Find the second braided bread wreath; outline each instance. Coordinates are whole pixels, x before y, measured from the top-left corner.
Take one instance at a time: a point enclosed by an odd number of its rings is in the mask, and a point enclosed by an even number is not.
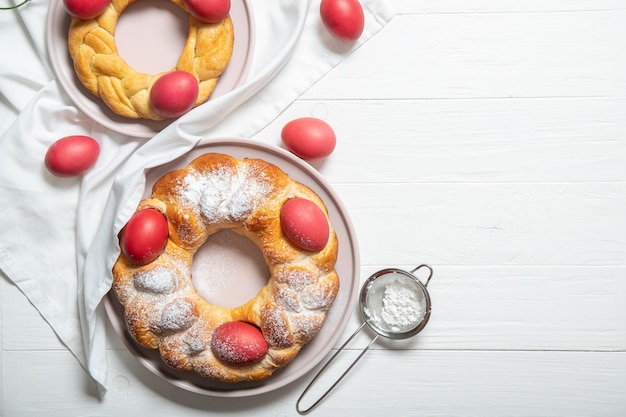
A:
[[[134,119],[163,120],[163,115],[156,113],[150,103],[150,91],[155,82],[165,73],[147,74],[136,71],[119,55],[115,38],[115,29],[120,16],[126,8],[137,0],[112,0],[103,13],[92,19],[83,20],[72,18],[68,34],[68,47],[78,79],[90,93],[100,98],[115,113],[121,116]],[[232,20],[227,17],[216,23],[205,23],[190,15],[188,36],[182,52],[175,66],[171,71],[183,71],[192,75],[198,83],[198,94],[194,106],[204,103],[212,93],[218,81],[231,59],[234,40],[234,30]],[[183,0],[169,0],[188,13]]]

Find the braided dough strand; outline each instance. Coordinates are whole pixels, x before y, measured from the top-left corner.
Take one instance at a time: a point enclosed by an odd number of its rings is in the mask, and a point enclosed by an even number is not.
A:
[[[100,98],[116,114],[129,118],[140,118],[152,120],[163,120],[150,106],[150,90],[155,81],[165,73],[151,74],[141,73],[133,69],[118,53],[114,35],[118,19],[122,12],[137,0],[113,0],[100,16],[88,20],[72,19],[68,34],[68,47],[78,79],[90,93]],[[172,71],[186,71],[195,77],[199,85],[199,94],[194,106],[204,103],[213,92],[219,78],[226,68],[231,58],[234,40],[234,31],[232,20],[228,17],[217,23],[211,24],[202,22],[190,15],[188,36],[181,55]],[[169,0],[187,12],[188,12],[182,0]]]

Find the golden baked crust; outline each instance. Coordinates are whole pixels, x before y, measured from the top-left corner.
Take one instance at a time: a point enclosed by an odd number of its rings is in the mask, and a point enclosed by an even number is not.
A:
[[[118,18],[127,6],[137,0],[113,0],[100,16],[88,20],[72,19],[68,34],[68,47],[78,78],[89,92],[101,98],[108,107],[117,114],[129,118],[140,118],[154,120],[164,120],[150,108],[149,91],[156,80],[163,74],[146,74],[135,71],[119,56],[114,36]],[[174,70],[185,71],[193,75],[199,83],[199,91],[195,106],[204,103],[214,90],[219,77],[223,73],[231,58],[234,40],[234,30],[230,16],[218,23],[212,24],[202,22],[190,15],[188,38]],[[187,10],[182,0],[170,0],[186,11]]]
[[[165,250],[154,262],[137,267],[121,253],[113,269],[113,291],[125,309],[125,319],[130,333],[140,345],[159,350],[164,362],[176,369],[195,372],[210,379],[227,382],[264,379],[271,375],[273,371],[289,363],[306,343],[316,335],[324,323],[327,311],[335,300],[339,287],[339,281],[335,269],[338,246],[337,237],[329,222],[330,236],[327,245],[318,252],[307,252],[290,243],[283,234],[280,223],[280,211],[284,202],[295,197],[307,198],[317,204],[328,217],[327,209],[317,194],[307,187],[293,180],[276,166],[259,159],[237,160],[227,155],[211,153],[200,156],[185,168],[167,173],[153,186],[151,198],[142,201],[136,209],[155,208],[165,215],[168,221],[169,237]],[[192,283],[191,266],[193,256],[210,235],[222,229],[229,229],[249,238],[260,248],[271,274],[266,285],[255,298],[236,308],[227,308],[212,304],[198,294]],[[234,366],[218,361],[210,347],[212,333],[219,325],[233,321],[242,321],[257,325],[269,345],[269,351],[261,361],[250,365]]]

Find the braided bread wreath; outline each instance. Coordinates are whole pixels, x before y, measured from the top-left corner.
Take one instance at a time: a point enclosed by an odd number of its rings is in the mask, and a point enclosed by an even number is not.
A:
[[[163,362],[176,370],[192,372],[210,380],[222,382],[256,381],[266,379],[277,369],[287,365],[323,326],[327,313],[338,293],[339,279],[335,269],[338,249],[337,236],[330,223],[327,209],[320,197],[308,187],[292,179],[278,167],[261,159],[237,159],[221,153],[208,153],[200,155],[184,168],[166,173],[153,185],[151,196],[141,201],[135,214],[154,208],[167,219],[168,233],[165,249],[152,261],[139,266],[124,250],[124,228],[120,234],[121,252],[113,268],[113,292],[123,307],[126,326],[133,339],[145,348],[158,349]],[[254,298],[238,307],[230,308],[214,305],[198,294],[192,282],[191,267],[194,255],[209,236],[223,229],[228,229],[248,238],[260,248],[271,275],[267,283]],[[306,249],[289,234],[281,212],[287,202],[304,199],[314,205],[321,215],[323,225],[316,224],[316,228],[328,228],[327,240]],[[267,346],[260,356],[250,360],[248,349],[249,336],[239,341],[236,335],[218,334],[222,328],[234,323],[245,323],[255,327]],[[237,285],[234,276],[232,285]]]
[[[134,0],[112,0],[103,13],[95,18],[86,20],[72,18],[68,34],[68,48],[78,79],[90,93],[100,98],[112,111],[121,116],[135,119],[164,120],[163,116],[156,113],[150,106],[150,90],[153,85],[163,74],[146,74],[135,71],[118,54],[114,36],[116,26],[120,15]],[[194,106],[204,103],[214,90],[219,77],[224,71],[231,58],[234,40],[234,31],[231,19],[227,17],[217,23],[204,23],[190,15],[188,38],[174,70],[190,73],[198,82],[199,90]],[[187,13],[183,0],[169,0]]]

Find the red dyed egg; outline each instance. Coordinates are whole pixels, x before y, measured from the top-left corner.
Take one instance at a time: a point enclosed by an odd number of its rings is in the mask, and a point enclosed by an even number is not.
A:
[[[85,20],[94,18],[102,14],[111,2],[110,0],[64,0],[64,6],[69,15],[75,18]]]
[[[320,13],[322,21],[330,33],[335,37],[343,41],[353,41],[359,38],[363,31],[364,27],[364,14],[363,9],[358,0],[322,0],[320,6]]]
[[[199,92],[199,87],[196,78],[191,74],[185,71],[173,71],[163,75],[157,79],[150,89],[150,104],[155,113],[164,118],[177,118],[192,109],[197,99]]]
[[[319,251],[325,247],[329,238],[329,227],[326,215],[318,205],[309,200],[302,198],[293,198],[284,203],[281,209],[280,216],[281,227],[286,236],[292,243],[301,248],[308,251]]]
[[[120,244],[122,252],[134,263],[140,265],[144,265],[153,261],[161,254],[165,247],[168,239],[168,225],[167,220],[162,213],[155,209],[148,208],[139,211],[134,214],[122,230],[120,238]]]
[[[53,143],[48,149],[46,153],[44,162],[47,169],[54,175],[60,177],[71,177],[81,175],[90,169],[96,163],[100,150],[100,146],[96,140],[87,136],[76,135],[62,138]]]
[[[228,322],[219,326],[214,332],[211,341],[211,348],[216,357],[220,360],[226,363],[236,365],[245,365],[257,362],[263,358],[267,353],[269,347],[261,331],[255,326],[246,322]]]
[[[230,0],[184,0],[184,3],[190,14],[200,21],[208,23],[216,23],[228,16],[230,9]]]
[[[313,117],[303,117],[291,121],[284,126],[281,132],[281,139],[286,149],[303,159],[308,160],[315,160],[324,158],[330,155],[333,151],[336,145],[336,136],[331,126],[324,121]]]

